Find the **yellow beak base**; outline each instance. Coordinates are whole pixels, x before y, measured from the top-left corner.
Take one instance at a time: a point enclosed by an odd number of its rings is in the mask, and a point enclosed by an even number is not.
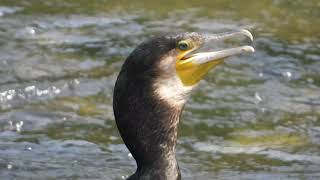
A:
[[[222,63],[223,61],[223,59],[219,60],[217,60],[208,62],[203,64],[195,64],[191,62],[185,63],[181,63],[181,61],[177,61],[176,66],[176,68],[177,74],[182,82],[185,86],[192,86],[198,83],[209,71],[211,69],[217,65]]]

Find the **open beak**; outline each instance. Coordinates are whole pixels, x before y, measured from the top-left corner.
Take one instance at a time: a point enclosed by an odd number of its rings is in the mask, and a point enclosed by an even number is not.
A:
[[[202,46],[199,46],[194,48],[187,51],[181,53],[176,63],[176,69],[177,73],[184,85],[189,86],[195,85],[198,82],[208,73],[210,69],[223,62],[225,58],[245,53],[253,53],[255,49],[251,46],[242,46],[234,48],[226,49],[218,51],[197,53],[189,55],[189,54]],[[243,35],[249,38],[253,42],[253,37],[251,33],[247,30],[241,30],[239,31],[215,35],[204,35],[202,44],[211,41],[221,40],[234,37],[239,35]]]

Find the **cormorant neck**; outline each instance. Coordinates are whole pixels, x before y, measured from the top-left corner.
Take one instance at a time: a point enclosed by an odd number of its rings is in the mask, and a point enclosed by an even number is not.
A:
[[[133,157],[135,157],[137,164],[137,170],[134,176],[136,176],[140,179],[152,179],[175,180],[180,179],[180,173],[177,161],[176,162],[175,151],[177,138],[177,134],[178,124],[180,119],[181,109],[172,109],[168,106],[162,105],[157,106],[158,112],[155,111],[152,116],[144,120],[145,126],[142,126],[144,137],[140,140],[141,144],[134,149],[129,148],[133,154]]]
[[[173,107],[166,101],[160,98],[156,95],[154,87],[152,86],[154,79],[135,79],[138,77],[131,77],[123,70],[118,77],[114,92],[114,112],[117,125],[120,133],[124,142],[135,159],[138,167],[136,173],[128,179],[156,179],[173,180],[180,179],[180,171],[175,156],[175,152],[177,137],[177,129],[184,103],[181,103]]]
[[[174,153],[170,153],[165,155],[165,157],[162,157],[154,160],[153,164],[148,165],[138,166],[137,171],[133,175],[129,177],[129,180],[142,179],[151,179],[172,180],[180,180],[181,178],[179,167],[175,158],[175,157]]]

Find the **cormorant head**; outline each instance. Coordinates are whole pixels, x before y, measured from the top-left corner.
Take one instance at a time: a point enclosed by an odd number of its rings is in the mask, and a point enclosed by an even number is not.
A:
[[[137,162],[138,167],[136,173],[129,178],[134,179],[150,179],[151,176],[154,179],[180,179],[180,174],[178,165],[175,159],[175,148],[177,136],[177,129],[183,106],[190,92],[207,73],[212,68],[221,63],[227,57],[247,52],[252,52],[255,50],[250,46],[245,46],[218,51],[195,53],[195,51],[200,49],[204,44],[220,39],[229,38],[241,34],[252,38],[251,32],[245,30],[217,35],[203,35],[196,33],[187,33],[171,36],[163,36],[151,39],[139,45],[129,56],[122,67],[115,86],[113,104],[115,117],[118,129],[125,143]]]
[[[233,32],[213,35],[205,35],[197,33],[185,33],[177,35],[158,37],[145,42],[138,46],[131,54],[128,58],[125,64],[126,68],[130,68],[132,72],[130,76],[135,76],[152,78],[151,84],[156,95],[162,100],[166,101],[172,105],[178,105],[184,103],[191,89],[196,86],[201,79],[207,74],[210,69],[223,62],[225,58],[247,52],[254,52],[254,48],[250,46],[244,46],[218,51],[194,53],[207,43],[211,43],[215,41],[227,38],[231,38],[238,35],[243,35],[253,40],[253,38],[250,32],[246,30],[242,30]]]

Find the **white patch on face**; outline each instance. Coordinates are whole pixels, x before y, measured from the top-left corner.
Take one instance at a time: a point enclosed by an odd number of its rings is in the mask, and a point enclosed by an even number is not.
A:
[[[192,87],[187,87],[183,85],[179,78],[176,75],[163,81],[157,82],[156,88],[157,86],[156,92],[157,94],[160,98],[161,99],[167,102],[172,105],[179,105],[184,104],[187,98],[189,93],[192,89]]]
[[[159,64],[159,67],[161,72],[161,76],[159,76],[154,85],[155,92],[160,99],[166,102],[170,105],[175,106],[180,106],[184,104],[185,103],[190,92],[194,87],[195,86],[185,86],[181,81],[179,77],[177,76],[175,64],[176,60],[175,56],[173,55],[174,51],[174,50],[168,54],[170,55],[163,58]]]

